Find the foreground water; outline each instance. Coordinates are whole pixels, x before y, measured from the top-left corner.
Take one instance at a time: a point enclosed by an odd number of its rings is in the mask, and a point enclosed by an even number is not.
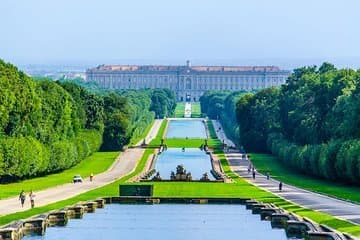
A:
[[[132,239],[157,240],[164,239],[181,240],[185,239],[190,240],[250,239],[263,240],[279,240],[286,239],[284,231],[277,229],[271,229],[270,223],[266,221],[260,221],[259,215],[252,215],[250,211],[245,210],[245,206],[241,205],[223,205],[207,204],[203,205],[183,204],[134,205],[116,204],[111,204],[102,209],[97,209],[95,213],[84,215],[83,219],[71,219],[65,227],[56,227],[48,228],[44,236],[28,236],[23,239],[32,240],[42,239],[49,240],[56,240],[60,239],[64,240],[83,239],[89,240],[108,239]]]
[[[191,172],[192,178],[194,180],[199,180],[205,172],[208,173],[208,177],[213,180],[215,179],[210,172],[212,168],[210,159],[209,155],[197,148],[185,148],[185,152],[180,148],[169,148],[158,156],[155,167],[156,171],[159,171],[162,178],[165,179],[170,179],[171,170],[176,173],[176,167],[181,164],[183,164],[187,172]]]
[[[169,126],[167,132],[167,138],[198,138],[203,139],[207,138],[204,122],[201,120],[172,120],[169,122]]]

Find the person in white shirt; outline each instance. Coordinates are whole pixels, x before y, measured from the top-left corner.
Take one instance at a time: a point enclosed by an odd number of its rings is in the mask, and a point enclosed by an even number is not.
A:
[[[32,190],[31,190],[29,194],[30,201],[31,205],[31,208],[34,208],[34,201],[35,195]]]

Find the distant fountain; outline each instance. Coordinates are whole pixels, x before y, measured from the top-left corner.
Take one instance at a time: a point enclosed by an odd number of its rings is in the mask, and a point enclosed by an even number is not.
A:
[[[161,181],[162,179],[160,175],[160,174],[159,170],[154,177],[151,179],[154,181]]]
[[[210,181],[210,180],[207,173],[204,173],[200,180],[201,181]]]
[[[177,179],[176,178],[176,176],[174,172],[172,170],[171,172],[170,179],[173,180]]]
[[[171,180],[178,181],[191,181],[192,179],[191,173],[189,171],[187,174],[187,172],[183,165],[178,165],[176,169],[176,175],[172,170],[170,177]]]

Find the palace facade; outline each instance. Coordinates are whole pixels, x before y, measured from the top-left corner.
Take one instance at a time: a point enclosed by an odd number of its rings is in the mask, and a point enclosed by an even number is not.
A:
[[[188,60],[185,65],[181,66],[167,65],[101,65],[95,68],[86,70],[86,77],[87,81],[94,81],[103,87],[113,89],[135,89],[158,88],[168,88],[174,91],[177,97],[178,101],[198,101],[201,95],[208,90],[228,90],[233,91],[242,90],[249,91],[274,86],[278,86],[284,83],[290,74],[290,72],[275,66],[191,66]]]

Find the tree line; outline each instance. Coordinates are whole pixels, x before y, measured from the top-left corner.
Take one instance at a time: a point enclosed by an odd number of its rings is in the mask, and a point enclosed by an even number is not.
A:
[[[267,88],[256,92],[235,94],[235,108],[225,104],[231,97],[230,93],[217,92],[207,93],[201,98],[202,110],[210,117],[215,118],[219,117],[221,122],[231,127],[223,127],[237,143],[249,152],[270,152],[278,156],[283,163],[305,173],[323,178],[351,183],[360,185],[360,117],[360,71],[349,69],[336,69],[332,64],[324,63],[320,67],[312,66],[295,69],[283,86]],[[236,131],[236,137],[231,136]]]
[[[337,69],[329,63],[325,63],[318,67],[313,66],[296,69],[281,88],[270,88],[262,90],[254,94],[247,94],[241,97],[237,105],[237,117],[240,128],[240,143],[245,146],[248,151],[270,151],[278,156],[283,163],[309,174],[329,179],[360,184],[360,120],[359,116],[360,110],[360,71],[348,69]]]
[[[105,116],[104,121],[105,127],[103,136],[105,137],[101,149],[106,151],[111,150],[116,150],[120,149],[131,141],[131,139],[135,139],[142,135],[145,130],[154,118],[162,118],[173,115],[176,107],[176,100],[175,95],[170,89],[148,89],[144,90],[118,90],[113,92],[108,90],[104,91],[104,106]]]
[[[0,60],[0,182],[9,182],[60,171],[76,164],[99,149],[106,150],[119,150],[130,141],[132,137],[136,138],[145,130],[155,116],[161,117],[172,114],[176,105],[174,94],[166,90],[159,89],[153,90],[118,92],[102,91],[104,90],[91,91],[72,82],[44,80],[34,80],[10,64]],[[164,107],[158,107],[159,103],[166,103]]]
[[[233,92],[227,91],[208,91],[203,94],[200,98],[200,102],[202,114],[207,116],[212,119],[217,119],[220,121],[223,128],[227,135],[236,142],[240,142],[239,133],[239,127],[237,123],[236,112],[236,104],[242,95],[246,93],[245,91],[237,91]]]

